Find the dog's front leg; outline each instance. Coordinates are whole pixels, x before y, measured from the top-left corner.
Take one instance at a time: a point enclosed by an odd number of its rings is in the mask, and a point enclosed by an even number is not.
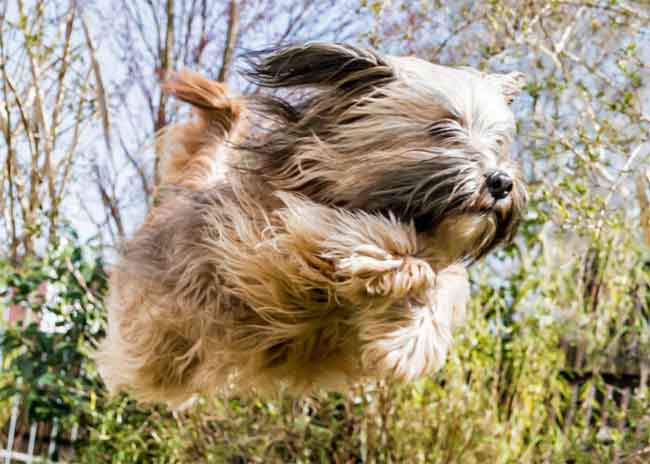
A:
[[[355,318],[362,346],[361,361],[366,371],[377,376],[387,375],[403,381],[410,381],[438,370],[443,364],[452,341],[452,330],[462,322],[469,295],[468,277],[464,266],[455,264],[434,272],[426,261],[418,257],[394,255],[373,246],[361,246],[348,258],[341,259],[338,264],[339,272],[349,277],[348,288],[353,291],[350,297],[360,309]]]
[[[414,292],[402,297],[388,298],[376,303],[369,300],[363,311],[359,313],[359,329],[360,337],[363,342],[362,363],[367,370],[389,375],[403,381],[411,381],[436,371],[443,365],[452,342],[452,332],[462,322],[469,295],[469,287],[465,268],[461,265],[454,265],[438,271],[435,276],[434,283],[420,293]],[[394,279],[401,280],[410,278],[396,275]]]
[[[391,218],[359,212],[336,210],[293,198],[284,197],[287,207],[281,212],[288,249],[316,252],[331,264],[333,275],[323,279],[334,286],[334,293],[341,302],[352,309],[350,320],[359,336],[361,360],[365,373],[376,376],[392,376],[408,381],[430,373],[441,367],[451,342],[452,329],[462,322],[469,293],[467,273],[462,264],[453,264],[434,271],[420,249],[418,238],[413,226]]]

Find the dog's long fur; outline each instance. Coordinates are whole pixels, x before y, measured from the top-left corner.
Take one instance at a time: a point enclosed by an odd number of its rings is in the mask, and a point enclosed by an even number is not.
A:
[[[508,104],[521,86],[521,75],[487,75],[471,70],[442,67],[414,58],[385,57],[346,45],[313,43],[266,53],[256,58],[251,76],[257,84],[274,88],[301,87],[306,91],[291,102],[274,97],[238,98],[229,94],[223,85],[185,71],[165,83],[163,89],[194,106],[195,120],[168,129],[159,137],[158,146],[163,159],[161,200],[132,239],[125,243],[111,274],[108,333],[97,354],[100,370],[109,388],[133,391],[142,399],[179,404],[195,393],[228,386],[276,389],[284,384],[298,393],[316,388],[340,388],[361,378],[391,376],[407,382],[440,368],[452,341],[452,330],[462,323],[469,290],[465,265],[512,237],[526,202],[525,188],[514,165],[507,160],[506,152],[514,130],[514,120]],[[508,173],[515,182],[507,198],[493,198],[485,185],[487,175],[497,168]],[[249,121],[257,116],[259,123],[249,136]]]

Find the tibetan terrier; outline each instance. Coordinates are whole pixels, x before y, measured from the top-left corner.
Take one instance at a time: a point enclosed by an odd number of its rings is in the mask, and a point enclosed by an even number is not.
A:
[[[462,323],[469,290],[466,266],[513,237],[528,198],[518,167],[506,156],[516,127],[509,105],[522,86],[522,74],[489,74],[470,69],[441,66],[416,58],[387,56],[343,44],[311,43],[255,54],[248,76],[260,87],[280,90],[251,97],[231,96],[223,85],[185,70],[163,84],[163,90],[194,106],[193,120],[167,129],[158,137],[157,149],[161,160],[161,187],[159,200],[135,235],[123,245],[119,259],[111,271],[107,335],[97,354],[100,371],[111,390],[129,390],[141,399],[178,405],[196,393],[218,388],[265,389],[288,388],[296,394],[316,389],[338,389],[360,379],[389,377],[408,382],[440,369],[452,341],[452,331]]]

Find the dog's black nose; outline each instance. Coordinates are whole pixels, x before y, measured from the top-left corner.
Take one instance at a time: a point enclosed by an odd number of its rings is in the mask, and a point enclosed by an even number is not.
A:
[[[497,200],[507,197],[511,191],[513,186],[513,182],[511,177],[506,173],[502,171],[496,171],[490,174],[489,174],[486,180],[486,184],[491,195]]]

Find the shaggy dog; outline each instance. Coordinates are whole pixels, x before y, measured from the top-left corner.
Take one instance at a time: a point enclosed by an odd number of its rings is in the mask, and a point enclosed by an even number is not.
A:
[[[516,125],[508,104],[519,91],[523,77],[518,73],[500,75],[436,65],[413,57],[391,57],[341,44],[312,43],[263,53],[254,58],[250,78],[261,87],[303,89],[299,96],[288,100],[275,96],[240,98],[229,95],[223,85],[184,71],[162,85],[165,91],[194,106],[195,120],[167,129],[158,139],[162,168],[162,196],[134,237],[125,243],[111,275],[108,331],[97,355],[101,372],[110,389],[132,391],[141,399],[179,404],[196,393],[220,387],[275,389],[282,386],[299,393],[319,388],[336,389],[365,378],[390,377],[407,382],[439,369],[452,342],[452,330],[462,323],[468,296],[466,265],[513,236],[528,197],[516,166],[506,156]]]

